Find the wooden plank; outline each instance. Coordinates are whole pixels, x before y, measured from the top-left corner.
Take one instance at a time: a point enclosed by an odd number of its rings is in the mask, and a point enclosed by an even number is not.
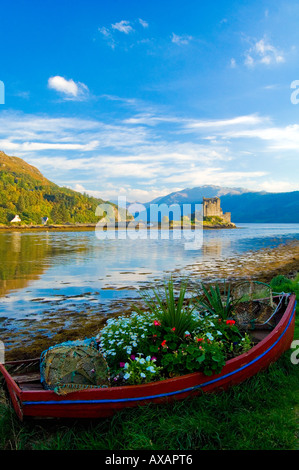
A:
[[[13,380],[19,384],[25,383],[36,382],[40,381],[40,374],[35,372],[30,372],[32,373],[28,373],[20,375],[14,375],[12,376]]]
[[[34,383],[24,383],[20,384],[20,387],[22,391],[43,391],[44,389],[41,383],[40,382],[36,382]]]

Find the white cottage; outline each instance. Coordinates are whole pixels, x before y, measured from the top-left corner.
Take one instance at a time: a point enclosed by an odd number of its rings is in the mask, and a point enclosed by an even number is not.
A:
[[[16,216],[10,221],[12,223],[17,222],[21,222],[21,220],[19,216],[18,215],[14,215]]]

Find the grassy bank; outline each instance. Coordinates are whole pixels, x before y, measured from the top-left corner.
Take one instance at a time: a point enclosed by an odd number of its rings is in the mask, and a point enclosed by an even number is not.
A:
[[[252,450],[271,449],[275,450],[298,449],[299,375],[299,365],[291,364],[289,351],[267,370],[224,393],[204,395],[165,406],[150,405],[142,408],[123,411],[113,417],[92,422],[66,421],[44,421],[19,423],[7,402],[2,391],[0,405],[0,449],[43,449],[58,450],[63,449],[150,450]],[[299,276],[293,281],[283,281],[275,285],[283,291],[294,291],[299,298]],[[297,317],[294,339],[299,339],[299,322]]]

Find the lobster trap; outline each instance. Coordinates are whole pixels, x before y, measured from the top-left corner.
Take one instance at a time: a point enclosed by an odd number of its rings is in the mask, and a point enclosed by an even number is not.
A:
[[[53,346],[41,354],[40,363],[40,369],[41,383],[45,389],[52,390],[56,393],[62,395],[78,390],[89,388],[99,388],[107,387],[109,383],[109,373],[107,364],[102,354],[97,350],[97,346],[94,339],[85,339],[87,340],[69,341]]]
[[[236,320],[240,329],[245,330],[273,329],[277,323],[277,313],[286,299],[287,294],[282,293],[280,294],[274,293],[270,285],[257,281],[252,280],[239,282],[231,288],[231,296],[236,302],[234,310]]]

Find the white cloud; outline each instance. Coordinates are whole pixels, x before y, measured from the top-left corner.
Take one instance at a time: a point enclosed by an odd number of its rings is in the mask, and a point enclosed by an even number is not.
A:
[[[101,27],[97,29],[103,36],[109,46],[113,49],[115,49],[116,45],[116,43],[113,37],[112,33],[108,28],[104,27]]]
[[[110,27],[103,26],[98,28],[98,30],[102,35],[104,39],[111,48],[114,49],[118,46],[121,46],[120,37],[117,32],[123,33],[128,36],[130,35],[130,42],[134,37],[136,40],[136,35],[131,35],[130,33],[136,32],[139,25],[139,33],[140,31],[140,25],[144,31],[149,26],[148,22],[140,18],[131,21],[125,20],[111,24]],[[138,39],[136,44],[146,43],[151,41],[148,39]],[[134,45],[131,41],[131,47]],[[124,45],[127,47],[127,44]]]
[[[89,91],[87,86],[80,82],[76,82],[71,79],[68,80],[61,76],[53,76],[48,79],[48,87],[60,93],[64,96],[64,99],[73,100],[81,100],[87,97]]]
[[[98,28],[99,32],[105,36],[106,37],[110,37],[111,35],[111,33],[108,28],[104,27],[100,27],[102,28]]]
[[[253,67],[254,65],[254,60],[251,56],[251,55],[247,53],[246,56],[244,63],[245,65],[249,67]]]
[[[235,68],[236,66],[236,61],[233,57],[230,62],[230,64],[231,68]]]
[[[121,188],[129,192],[131,200],[148,201],[157,196],[171,192],[172,188],[182,188],[207,184],[239,186],[269,190],[271,181],[280,180],[279,189],[295,187],[296,177],[296,160],[299,147],[299,125],[281,126],[274,126],[269,118],[253,114],[213,120],[195,120],[164,114],[161,110],[151,108],[149,113],[137,114],[124,121],[114,121],[108,123],[95,119],[65,118],[54,118],[44,115],[31,115],[6,111],[0,112],[0,149],[20,157],[41,170],[47,178],[61,185],[78,184],[90,191],[97,191],[99,196],[105,199],[115,199]],[[276,166],[279,156],[286,156],[281,150],[292,151],[287,154],[288,162],[292,162],[294,170],[290,178],[280,170],[281,162]],[[119,101],[118,97],[107,97]],[[271,155],[271,164],[267,161]],[[291,181],[287,187],[287,179]]]
[[[113,29],[117,30],[126,34],[128,34],[133,31],[133,30],[132,26],[131,26],[129,21],[123,20],[119,22],[111,25]]]
[[[150,201],[158,197],[165,196],[171,192],[178,191],[183,189],[182,187],[178,187],[166,188],[164,187],[159,189],[150,187],[146,189],[135,188],[128,184],[124,184],[118,187],[112,184],[106,184],[104,190],[95,190],[89,189],[79,183],[76,183],[70,188],[82,193],[86,193],[94,197],[103,199],[104,200],[110,200],[117,201],[119,197],[126,197],[126,202],[132,202],[137,201],[141,203],[145,203]]]
[[[260,124],[265,121],[265,118],[260,117],[257,115],[247,115],[243,116],[239,116],[231,119],[213,120],[205,121],[201,120],[195,121],[185,121],[184,124],[186,128],[193,129],[204,129],[202,128],[210,129],[215,128],[216,130],[220,128],[227,127],[238,126],[242,125],[249,126]]]
[[[179,36],[174,33],[172,33],[172,37],[171,39],[172,43],[174,43],[178,45],[187,45],[193,38],[192,36],[184,35]]]
[[[149,26],[148,23],[140,18],[139,19],[139,23],[145,28],[147,28]]]
[[[258,138],[265,141],[269,141],[268,149],[273,150],[299,150],[299,125],[297,124],[287,126],[283,127],[264,127],[252,129],[234,130],[230,131],[227,135],[231,138],[249,138]]]
[[[251,67],[257,64],[262,64],[266,65],[279,64],[285,62],[284,52],[280,51],[275,47],[264,37],[262,40],[256,41],[251,48],[245,52],[245,58],[244,62],[246,66]]]
[[[89,151],[93,150],[98,147],[98,141],[94,141],[89,143],[85,145],[83,144],[61,143],[37,142],[21,142],[23,143],[15,142],[11,142],[5,139],[0,140],[0,147],[11,150],[16,150],[26,152],[32,151],[49,150],[65,150],[63,151],[72,150]]]
[[[285,181],[275,180],[271,179],[259,184],[258,187],[259,190],[263,190],[269,192],[274,192],[276,193],[281,192],[285,192],[298,191],[299,189],[299,184],[294,183],[290,183],[290,181]]]

